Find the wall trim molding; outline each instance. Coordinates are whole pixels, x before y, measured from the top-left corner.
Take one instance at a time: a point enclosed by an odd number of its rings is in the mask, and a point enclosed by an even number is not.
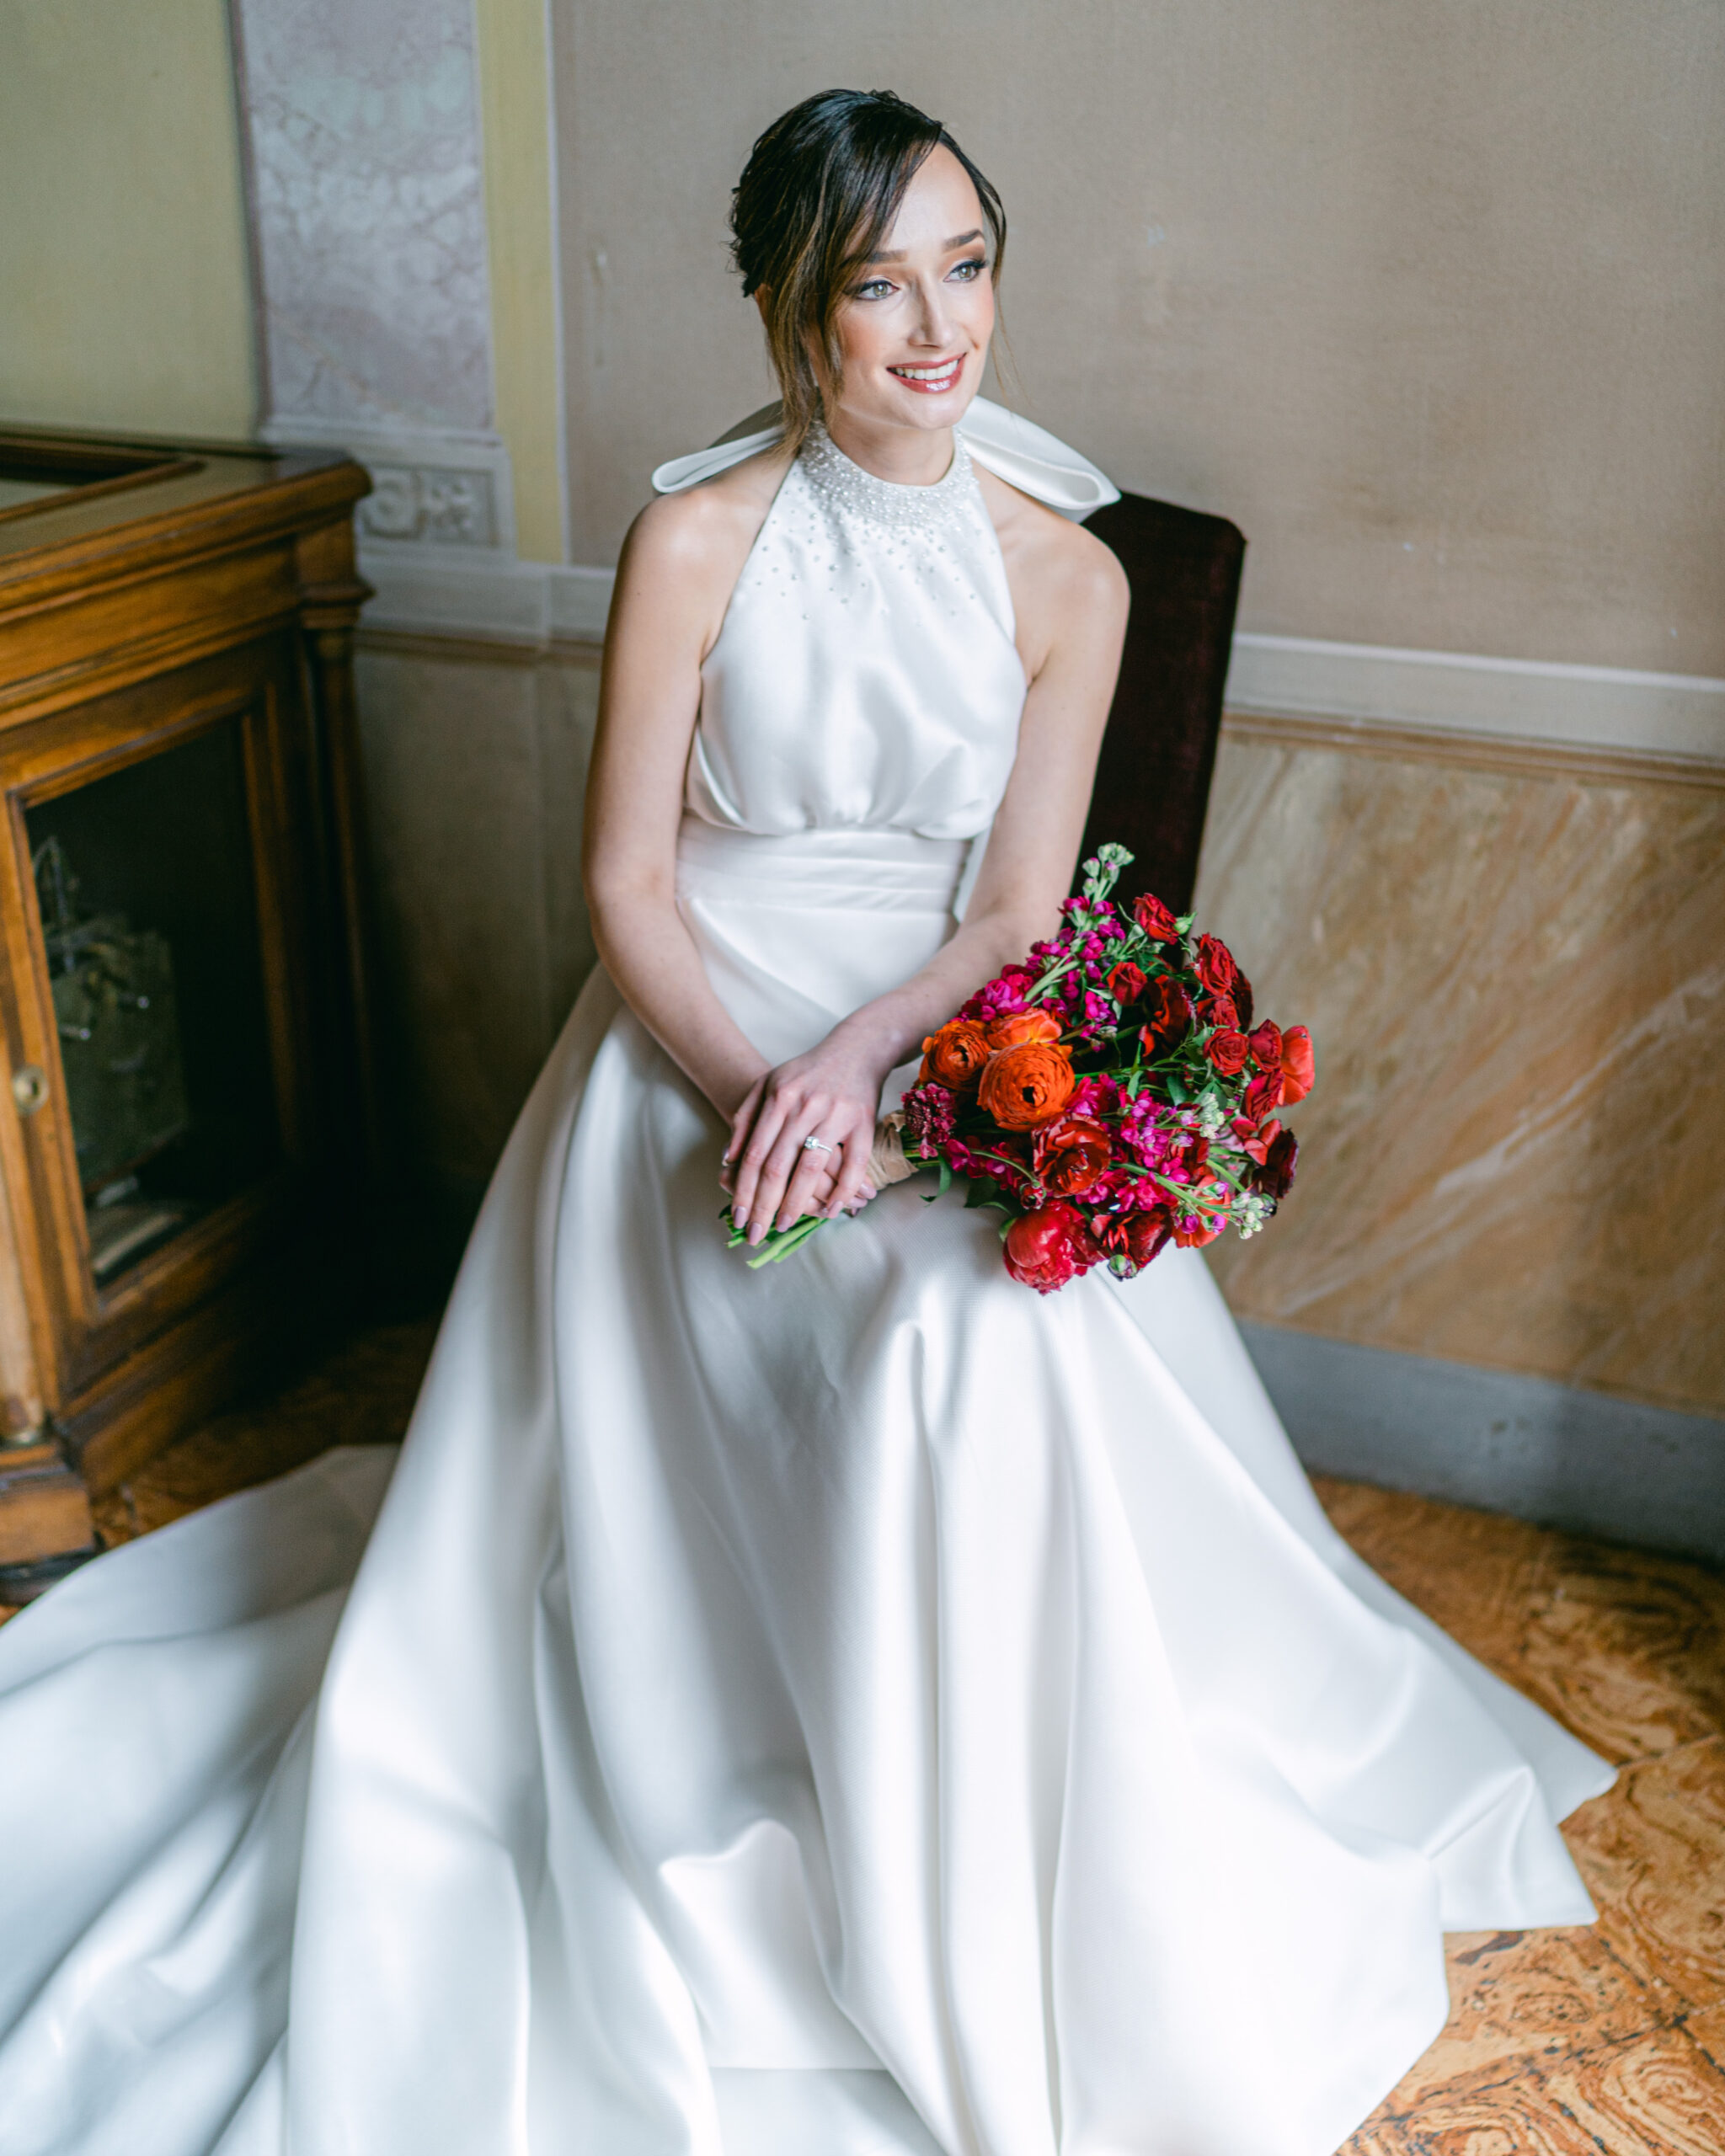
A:
[[[447,664],[530,668],[552,663],[597,672],[602,659],[602,644],[590,638],[553,637],[542,642],[524,642],[493,637],[375,628],[361,625],[355,638],[359,652]]]
[[[1274,715],[1312,715],[1498,739],[1564,743],[1581,748],[1725,762],[1725,680],[1551,662],[1341,643],[1243,632],[1235,637],[1225,702],[1234,710]]]
[[[1444,728],[1405,726],[1370,720],[1335,719],[1230,709],[1224,714],[1224,738],[1291,749],[1322,750],[1437,763],[1450,768],[1613,785],[1654,783],[1725,791],[1725,760],[1596,749],[1568,742],[1520,740]]]
[[[1241,1320],[1242,1336],[1302,1461],[1310,1470],[1510,1515],[1572,1532],[1725,1562],[1725,1418],[1644,1405],[1532,1376],[1430,1358]]]
[[[1657,779],[1712,785],[1725,773],[1725,680],[1570,664],[1344,644],[1242,632],[1236,636],[1226,698],[1233,728],[1320,746],[1372,750],[1536,772],[1557,767],[1608,780]],[[378,590],[365,619],[375,630],[536,645],[602,639],[615,574],[609,568],[518,562],[502,549],[385,543],[361,532],[360,568]]]
[[[393,547],[366,542],[363,534],[358,556],[360,570],[377,591],[363,617],[366,629],[547,648],[556,641],[602,641],[614,579],[614,570],[523,562],[488,550]]]

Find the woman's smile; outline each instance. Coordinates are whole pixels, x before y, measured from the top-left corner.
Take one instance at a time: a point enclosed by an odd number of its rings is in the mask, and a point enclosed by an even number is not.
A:
[[[888,371],[913,390],[924,394],[942,394],[957,386],[964,368],[965,355],[960,352],[938,362],[889,366]]]

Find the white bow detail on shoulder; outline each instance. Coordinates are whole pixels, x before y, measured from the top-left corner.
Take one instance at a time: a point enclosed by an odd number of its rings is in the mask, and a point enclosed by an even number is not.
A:
[[[1119,498],[1119,492],[1100,469],[1044,429],[980,396],[974,399],[958,428],[974,461],[1016,488],[1076,521]],[[654,470],[651,481],[656,494],[676,493],[717,475],[779,441],[782,434],[781,406],[776,403],[750,415],[709,448],[672,459]]]

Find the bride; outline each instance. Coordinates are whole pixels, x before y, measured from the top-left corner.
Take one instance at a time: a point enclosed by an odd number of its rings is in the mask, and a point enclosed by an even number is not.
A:
[[[761,137],[735,196],[736,255],[783,385],[779,421],[665,470],[623,553],[609,640],[585,858],[601,959],[522,1115],[479,1218],[402,1457],[340,1451],[88,1566],[0,1633],[0,2151],[6,2156],[1327,2156],[1434,2037],[1446,2015],[1442,1929],[1578,1923],[1593,1914],[1554,1824],[1610,1771],[1381,1584],[1326,1525],[1196,1252],[1170,1250],[1130,1283],[1099,1272],[1044,1299],[1008,1279],[986,1217],[870,1181],[869,1147],[925,1033],[1053,922],[1076,856],[1127,611],[1119,568],[1071,518],[1110,492],[1081,457],[978,401],[1005,228],[996,192],[938,125],[890,95],[831,92],[795,108]],[[790,1262],[755,1272],[724,1245],[720,1179],[752,1239],[814,1209],[845,1215]]]

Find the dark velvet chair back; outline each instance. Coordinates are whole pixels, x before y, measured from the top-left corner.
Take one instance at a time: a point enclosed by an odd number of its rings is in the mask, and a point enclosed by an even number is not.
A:
[[[1084,842],[1085,856],[1108,840],[1127,846],[1135,857],[1116,889],[1127,900],[1150,890],[1180,914],[1190,907],[1216,750],[1226,677],[1246,544],[1239,530],[1226,520],[1129,494],[1087,518],[1087,527],[1114,549],[1126,571],[1131,594],[1130,616],[1117,689],[1103,739]]]

